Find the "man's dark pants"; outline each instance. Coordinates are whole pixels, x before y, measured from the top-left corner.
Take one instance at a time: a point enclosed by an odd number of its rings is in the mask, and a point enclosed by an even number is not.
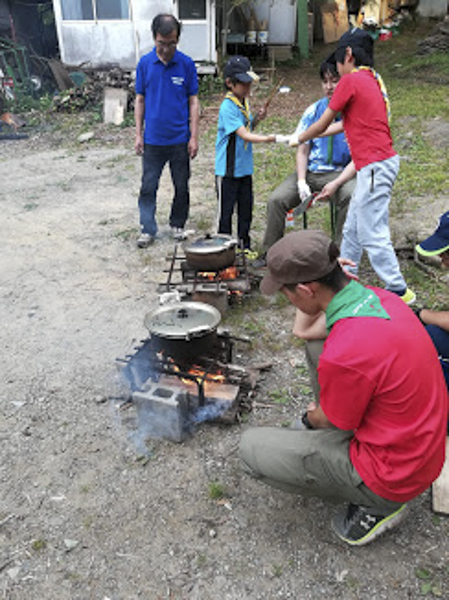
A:
[[[145,144],[143,158],[143,171],[141,187],[138,202],[142,232],[153,236],[157,233],[156,210],[156,197],[160,179],[164,166],[168,161],[174,188],[174,194],[169,221],[170,226],[183,228],[188,217],[189,209],[189,193],[190,161],[187,144],[159,146]]]

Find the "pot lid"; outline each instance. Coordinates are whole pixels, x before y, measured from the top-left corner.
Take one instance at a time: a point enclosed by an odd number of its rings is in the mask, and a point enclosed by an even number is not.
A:
[[[199,254],[207,254],[214,253],[233,248],[237,245],[237,240],[226,234],[206,234],[206,235],[190,242],[184,245],[184,250],[187,252],[191,252]]]
[[[199,337],[215,330],[219,325],[221,318],[219,311],[211,305],[199,302],[181,302],[166,305],[145,316],[144,323],[150,333],[164,338],[177,339],[188,339],[194,337]]]

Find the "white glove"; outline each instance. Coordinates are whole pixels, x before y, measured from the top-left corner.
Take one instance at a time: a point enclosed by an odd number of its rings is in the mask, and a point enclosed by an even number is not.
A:
[[[309,186],[304,179],[299,179],[297,183],[297,185],[299,196],[302,203],[306,200],[311,197],[311,190]]]
[[[299,143],[298,139],[299,135],[295,133],[289,136],[289,142],[288,142],[290,147],[295,147],[299,145]]]
[[[276,134],[275,138],[275,142],[277,143],[284,144],[289,144],[291,136],[279,134]]]

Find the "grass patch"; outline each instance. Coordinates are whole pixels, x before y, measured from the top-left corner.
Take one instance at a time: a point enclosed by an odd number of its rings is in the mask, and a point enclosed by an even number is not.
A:
[[[218,482],[210,482],[208,486],[208,492],[209,498],[213,500],[217,500],[222,499],[225,495],[225,493],[224,486]]]
[[[274,390],[269,393],[269,399],[275,404],[281,405],[285,405],[289,403],[291,398],[289,393],[287,389],[281,388],[283,389],[278,389]]]
[[[115,233],[115,237],[125,242],[129,241],[132,237],[137,237],[138,229],[133,227],[128,229],[122,230]]]

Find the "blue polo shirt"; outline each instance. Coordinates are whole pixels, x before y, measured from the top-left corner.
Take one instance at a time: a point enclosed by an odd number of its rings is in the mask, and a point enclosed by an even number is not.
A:
[[[317,172],[324,172],[341,171],[351,160],[351,156],[344,132],[336,135],[320,138],[316,138],[309,141],[310,149],[308,165],[308,171]],[[298,135],[304,131],[319,119],[329,104],[328,98],[324,97],[307,108],[304,112],[297,127],[296,132]]]
[[[187,143],[190,138],[189,113],[189,97],[198,94],[198,82],[196,68],[192,59],[176,49],[173,59],[166,65],[157,57],[156,47],[151,52],[143,56],[138,63],[136,73],[135,92],[145,97],[145,117],[144,144],[161,145],[161,146]]]
[[[246,142],[234,132],[242,126],[245,126],[245,118],[238,106],[229,99],[225,98],[220,107],[219,113],[216,144],[215,171],[215,175],[239,178],[253,174],[253,160],[252,143]]]

